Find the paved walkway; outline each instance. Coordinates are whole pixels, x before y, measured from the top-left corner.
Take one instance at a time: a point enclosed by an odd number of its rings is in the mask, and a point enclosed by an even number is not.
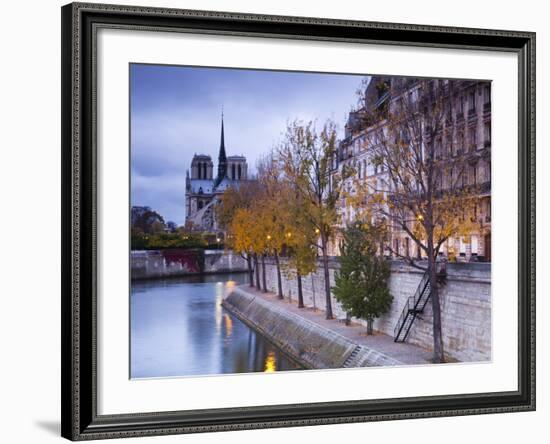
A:
[[[398,360],[406,364],[431,364],[432,352],[426,350],[420,347],[406,343],[395,343],[393,337],[375,331],[374,335],[366,336],[366,327],[357,323],[352,322],[349,326],[345,326],[345,322],[336,319],[330,320],[325,319],[325,315],[324,311],[308,307],[301,309],[297,307],[297,301],[286,298],[282,300],[278,298],[276,294],[270,292],[264,293],[246,284],[239,286],[242,290],[268,301],[278,307],[289,311],[321,326],[336,332],[357,344],[365,346]]]

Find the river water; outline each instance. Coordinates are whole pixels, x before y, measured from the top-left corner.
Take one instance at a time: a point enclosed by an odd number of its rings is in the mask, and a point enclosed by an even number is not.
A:
[[[221,300],[237,285],[245,282],[246,274],[225,274],[162,280],[132,281],[130,308],[131,335],[130,342],[131,347],[130,368],[132,378],[168,377],[253,372],[270,372],[299,368],[277,348],[222,307]]]

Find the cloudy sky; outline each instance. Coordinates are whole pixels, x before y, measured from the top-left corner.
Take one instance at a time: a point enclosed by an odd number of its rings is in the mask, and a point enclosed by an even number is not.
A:
[[[220,141],[220,124],[222,105],[224,110],[226,155],[243,155],[247,157],[249,170],[253,170],[258,158],[277,144],[289,121],[296,119],[317,121],[320,125],[329,117],[336,122],[341,133],[348,113],[357,102],[356,91],[362,80],[362,76],[287,72],[132,64],[131,69],[131,205],[151,206],[167,220],[182,225],[185,218],[185,175],[194,154],[209,154],[213,157],[215,172]]]

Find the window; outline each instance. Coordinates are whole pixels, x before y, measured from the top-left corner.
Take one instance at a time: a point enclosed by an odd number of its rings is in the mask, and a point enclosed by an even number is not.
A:
[[[475,127],[471,127],[469,131],[469,140],[470,150],[472,150],[472,151],[476,149],[477,141],[477,132]]]
[[[476,107],[475,95],[475,91],[471,91],[469,94],[468,99],[468,106],[469,112],[474,112]]]
[[[491,126],[490,122],[486,122],[485,124],[484,122],[484,144],[486,147],[490,145],[491,139]]]
[[[459,131],[458,136],[457,145],[455,155],[458,155],[462,153],[464,142],[464,133],[463,131]]]

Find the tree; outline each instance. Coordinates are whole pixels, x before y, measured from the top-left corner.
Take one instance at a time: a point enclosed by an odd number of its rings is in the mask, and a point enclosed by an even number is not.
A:
[[[252,215],[250,209],[238,208],[235,212],[229,228],[230,233],[228,236],[229,245],[233,248],[233,250],[242,253],[246,258],[249,277],[249,284],[252,288],[254,285],[254,277],[252,265],[253,244],[253,240],[251,235],[253,223]]]
[[[131,222],[132,228],[136,228],[140,230],[144,233],[152,233],[159,232],[164,230],[165,224],[163,217],[155,211],[148,207],[132,207],[131,212]]]
[[[277,282],[277,294],[280,300],[284,298],[283,294],[280,257],[282,251],[292,240],[294,236],[288,215],[288,199],[290,192],[288,184],[282,180],[279,162],[273,151],[259,160],[257,167],[258,171],[258,184],[261,196],[257,206],[257,225],[265,242],[265,251],[274,257],[276,266]],[[265,277],[265,266],[263,266],[264,273]]]
[[[335,284],[333,291],[336,298],[351,316],[367,320],[367,334],[373,334],[373,320],[390,310],[393,298],[389,291],[387,283],[390,275],[389,264],[380,256],[376,254],[377,247],[380,236],[381,228],[370,223],[357,222],[343,230],[343,240],[341,244],[340,268],[335,274]]]
[[[258,196],[258,189],[251,183],[244,182],[240,184],[238,188],[228,187],[222,195],[218,204],[215,208],[217,218],[219,226],[228,231],[226,238],[226,245],[233,249],[234,251],[239,252],[246,261],[249,274],[249,280],[250,286],[254,286],[254,271],[252,265],[254,258],[257,277],[257,285],[259,289],[259,282],[257,256],[254,256],[253,245],[250,229],[254,226],[249,224],[250,220],[245,220],[246,217],[252,217],[251,213]],[[239,212],[239,217],[235,223],[235,218]]]
[[[298,197],[303,206],[302,211],[302,216],[307,223],[315,229],[319,240],[316,244],[321,253],[325,281],[326,319],[333,319],[328,258],[328,247],[333,228],[338,219],[336,206],[340,193],[340,179],[337,174],[331,175],[331,161],[336,153],[336,131],[334,123],[328,120],[318,134],[313,122],[305,124],[295,121],[288,125],[283,141],[278,149],[278,155],[285,178],[289,186]]]
[[[386,221],[390,233],[404,233],[417,245],[418,251],[427,257],[427,267],[421,265],[411,257],[409,252],[401,252],[390,243],[385,247],[394,254],[406,260],[410,265],[428,272],[432,291],[431,296],[433,315],[434,362],[443,362],[444,358],[441,323],[441,313],[436,262],[441,247],[449,237],[468,234],[474,226],[472,217],[478,204],[476,184],[469,181],[468,174],[470,156],[467,151],[461,154],[463,141],[458,139],[459,151],[452,141],[453,128],[450,118],[452,89],[455,84],[450,80],[447,88],[440,86],[436,88],[433,81],[425,79],[395,79],[377,82],[378,100],[373,101],[370,92],[374,89],[367,87],[362,98],[366,145],[372,164],[383,173],[383,178],[364,182],[364,188],[356,197],[377,219]],[[444,149],[453,149],[453,156],[443,153]]]
[[[295,277],[297,281],[298,297],[298,308],[304,308],[302,278],[317,270],[317,251],[318,231],[307,219],[303,217],[303,203],[298,194],[290,191],[285,195],[284,205],[282,209],[286,219],[286,224],[289,232],[293,234],[290,238],[287,238],[286,251],[288,258],[286,269],[286,274],[289,279]]]
[[[168,232],[174,233],[177,231],[178,227],[176,223],[172,221],[168,221],[166,224],[166,229],[170,231]]]

